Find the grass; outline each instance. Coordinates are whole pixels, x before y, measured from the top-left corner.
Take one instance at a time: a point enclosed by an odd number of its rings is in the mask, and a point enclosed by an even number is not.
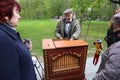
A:
[[[95,51],[94,47],[93,42],[98,39],[98,38],[102,40],[103,48],[104,51],[107,47],[106,42],[105,40],[104,42],[104,38],[106,35],[109,24],[109,22],[99,21],[91,21],[90,24],[89,30],[87,35],[86,42],[88,42],[89,43],[88,56],[93,56],[93,55]],[[85,22],[83,22],[83,34],[82,32],[83,35],[86,34],[88,27],[89,22],[87,21]]]
[[[43,54],[42,47],[42,39],[52,38],[52,39],[56,38],[54,36],[54,32],[57,22],[56,20],[22,20],[19,22],[19,26],[17,27],[17,31],[20,32],[22,38],[27,38],[31,39],[31,40],[33,44],[33,48],[31,52],[33,54],[37,54],[35,55],[41,56]],[[104,41],[104,37],[107,31],[108,25],[109,23],[108,22],[100,21],[91,21],[90,24],[88,33],[86,38],[86,42],[89,43],[88,56],[93,56],[95,49],[94,51],[94,47],[93,42],[97,39],[99,38],[102,39],[102,44],[103,42],[104,49],[106,49],[106,42]],[[88,28],[89,21],[84,21],[82,25],[82,36],[85,36]],[[81,37],[83,38],[79,38],[85,40],[85,37]]]
[[[31,52],[33,54],[37,54],[35,55],[41,56],[43,54],[42,49],[42,39],[50,38],[54,38],[54,28],[56,24],[56,21],[54,20],[22,20],[19,22],[19,26],[17,27],[17,31],[20,32],[22,39],[27,38],[31,39],[31,40],[33,44],[33,48]]]

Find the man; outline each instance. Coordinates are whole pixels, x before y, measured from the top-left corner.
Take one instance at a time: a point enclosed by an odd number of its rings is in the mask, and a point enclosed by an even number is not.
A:
[[[62,20],[61,18],[56,27],[55,34],[56,38],[58,39],[62,39],[75,40],[79,38],[80,34],[80,28],[78,20],[75,19],[73,10],[71,9],[66,9],[63,13],[64,17],[63,15]]]

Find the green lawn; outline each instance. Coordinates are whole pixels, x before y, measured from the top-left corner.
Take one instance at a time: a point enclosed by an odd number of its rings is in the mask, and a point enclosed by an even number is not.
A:
[[[104,51],[107,47],[106,42],[105,40],[104,42],[104,38],[107,32],[109,24],[109,22],[99,21],[91,21],[88,33],[86,40],[86,42],[88,42],[89,43],[88,56],[93,56],[93,55],[95,51],[94,47],[93,42],[99,38],[102,40],[103,48]],[[89,22],[85,21],[87,22],[83,22],[83,27],[82,30],[83,28],[82,34],[85,35],[87,31]]]
[[[19,22],[19,26],[17,27],[17,31],[20,32],[20,33],[22,37],[23,38],[27,38],[31,39],[33,44],[33,48],[31,52],[33,54],[37,54],[35,55],[41,56],[43,54],[42,49],[42,39],[50,38],[54,39],[55,38],[54,36],[54,32],[57,22],[56,20],[22,20]],[[94,51],[94,47],[92,43],[97,39],[99,38],[102,39],[104,49],[106,49],[106,42],[104,41],[104,37],[107,31],[108,26],[109,22],[97,21],[91,21],[89,29],[87,36],[86,41],[87,42],[89,43],[88,56],[93,56],[95,49]],[[85,36],[88,28],[89,21],[84,21],[82,25],[82,36],[84,36],[79,39],[85,40]]]

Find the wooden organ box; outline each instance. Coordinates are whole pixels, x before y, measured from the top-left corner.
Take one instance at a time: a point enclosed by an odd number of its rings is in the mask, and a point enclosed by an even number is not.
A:
[[[85,80],[85,68],[87,52],[88,48],[88,44],[85,41],[81,40],[71,40],[73,41],[67,40],[59,40],[55,39],[57,40],[51,39],[44,39],[42,40],[42,44],[44,59],[45,75],[45,80]]]

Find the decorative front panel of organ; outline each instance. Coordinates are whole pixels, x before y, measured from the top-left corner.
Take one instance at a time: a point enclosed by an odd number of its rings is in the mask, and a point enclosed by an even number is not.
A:
[[[44,39],[42,43],[44,57],[45,75],[45,80],[85,80],[85,72],[84,74],[85,70],[86,59],[87,53],[88,45],[85,41],[81,40],[76,40],[72,41],[66,40],[56,40],[48,39]]]
[[[81,67],[80,66],[80,58],[81,54],[79,57],[75,55],[71,54],[71,52],[63,52],[63,55],[59,54],[58,55],[60,56],[56,57],[57,56],[53,57],[52,58],[53,62],[52,60],[53,64],[52,62],[52,68],[53,72],[61,71],[73,69]]]

